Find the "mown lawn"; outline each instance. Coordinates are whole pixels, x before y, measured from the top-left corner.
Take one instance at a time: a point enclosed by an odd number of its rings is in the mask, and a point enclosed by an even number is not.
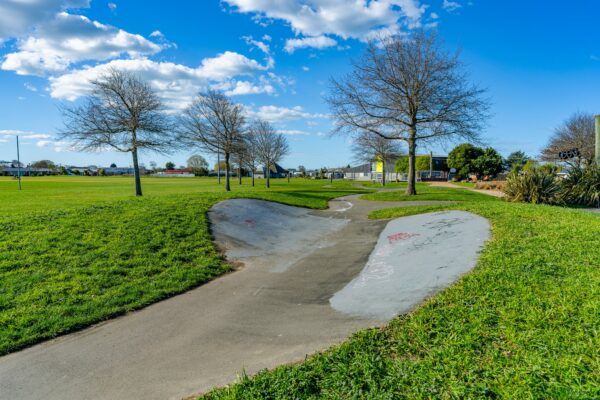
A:
[[[416,183],[417,196],[406,196],[403,190],[386,192],[363,194],[362,198],[366,200],[389,201],[403,201],[426,200],[455,201],[475,201],[480,202],[499,201],[498,198],[464,189],[459,189],[443,187],[435,187],[425,183]],[[393,189],[406,189],[406,183],[395,183]]]
[[[108,203],[118,200],[131,200],[134,190],[132,177],[91,177],[57,176],[55,177],[24,177],[22,182],[23,190],[17,191],[17,182],[14,178],[0,177],[0,215],[11,215],[56,209],[62,210],[84,206]],[[220,186],[217,182],[217,178],[176,178],[142,177],[143,199],[170,196],[176,194],[189,194],[220,193],[224,191],[224,177]],[[278,192],[317,191],[328,190],[329,180],[316,180],[292,179],[290,183],[283,179],[274,179],[272,183],[272,191]],[[231,188],[234,193],[259,192],[264,192],[264,180],[256,180],[256,187],[251,187],[251,178],[244,178],[242,186],[238,184],[237,178],[232,178]],[[351,186],[351,182],[334,181],[333,189],[340,188],[346,190],[359,190]]]
[[[234,197],[252,197],[312,208],[325,208],[329,199],[358,191],[345,182],[334,182],[333,188],[323,181],[273,180],[273,189],[266,191],[259,181],[253,190],[247,180],[241,187],[235,181],[232,193],[227,194],[216,183],[216,179],[148,178],[143,181],[146,197],[134,198],[131,178],[81,178],[60,177],[24,179],[22,192],[15,191],[14,181],[0,180],[0,355],[42,340],[50,338],[141,307],[192,288],[228,271],[230,267],[215,249],[209,234],[206,212],[215,202]]]
[[[359,332],[343,344],[309,357],[305,362],[262,372],[253,377],[244,377],[238,384],[206,394],[205,399],[493,399],[599,399],[600,394],[600,219],[598,215],[557,207],[508,203],[461,189],[446,189],[442,191],[420,187],[420,199],[458,200],[455,204],[386,209],[373,213],[371,218],[394,218],[419,213],[453,209],[470,211],[488,218],[493,226],[493,236],[486,246],[475,269],[450,287],[429,300],[409,314],[397,317],[387,327]],[[371,199],[403,200],[403,193],[382,193],[365,196]]]

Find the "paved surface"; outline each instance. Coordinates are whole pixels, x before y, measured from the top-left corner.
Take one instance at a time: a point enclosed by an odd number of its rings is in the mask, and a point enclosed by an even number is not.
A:
[[[258,200],[242,199],[233,199],[216,204],[209,213],[213,236],[216,242],[227,255],[228,260],[242,262],[247,266],[263,266],[271,272],[284,272],[309,253],[318,249],[334,245],[333,234],[343,228],[350,220],[339,218],[330,218],[314,215],[307,209],[288,206],[281,204]]]
[[[365,202],[350,197],[331,202],[332,210],[319,212],[273,207],[270,215],[264,213],[265,202],[254,203],[249,209],[260,211],[241,219],[234,209],[223,203],[215,208],[224,230],[214,232],[224,248],[246,264],[239,271],[226,275],[196,289],[117,319],[0,358],[0,399],[57,399],[178,399],[232,382],[243,369],[251,374],[261,369],[303,359],[307,355],[341,341],[357,330],[384,323],[377,315],[362,315],[332,308],[329,302],[361,273],[385,225],[386,221],[369,221],[366,217],[371,210],[388,207],[412,205],[416,203]],[[247,239],[251,225],[262,226],[264,216],[285,220],[288,212],[320,226],[318,235],[308,238],[302,228],[292,233],[285,232],[296,229],[294,225],[271,226],[266,235],[255,232],[256,238]],[[278,234],[288,240],[296,240],[309,248],[299,259],[296,254],[291,264],[284,254],[269,251],[278,245]],[[269,263],[263,263],[257,253],[250,252],[261,246]],[[227,209],[232,210],[231,219],[227,222]],[[272,239],[271,244],[261,241],[266,237]],[[236,229],[245,236],[236,235]]]
[[[427,297],[447,286],[476,264],[479,250],[489,237],[489,224],[486,219],[470,213],[459,211],[444,212],[411,216],[390,221],[380,236],[375,248],[361,274],[333,296],[330,301],[334,309],[354,316],[384,320],[390,319],[397,315],[408,311]]]

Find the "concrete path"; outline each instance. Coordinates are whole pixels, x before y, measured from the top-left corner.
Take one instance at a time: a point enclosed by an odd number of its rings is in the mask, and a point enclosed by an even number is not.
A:
[[[386,306],[384,313],[362,313],[346,301],[338,302],[334,299],[347,294],[361,274],[373,272],[369,258],[387,222],[367,220],[368,213],[376,209],[416,204],[411,202],[394,203],[359,201],[355,195],[331,202],[331,210],[313,212],[259,201],[243,204],[247,211],[255,209],[258,213],[240,214],[234,206],[238,200],[217,205],[210,216],[215,220],[220,218],[220,230],[215,226],[215,236],[231,257],[246,264],[236,272],[224,276],[198,288],[130,314],[73,334],[67,335],[0,358],[0,398],[13,400],[126,399],[178,399],[230,383],[244,370],[250,374],[285,363],[301,360],[308,354],[324,349],[343,340],[357,330],[381,324],[393,314],[404,311],[408,303],[401,299],[389,299],[395,306]],[[411,282],[418,284],[418,271],[410,258],[400,257],[393,268],[397,283],[406,271],[414,274]],[[441,231],[435,227],[428,233],[419,230],[419,221],[404,225],[389,227],[396,233],[417,234],[424,239]],[[433,270],[426,270],[420,292],[412,294],[413,304],[440,287],[431,284],[429,275]],[[465,228],[448,230],[455,236],[470,230],[466,221],[457,221]],[[275,223],[260,231],[252,231],[252,227],[262,227],[267,214]],[[367,299],[368,290],[357,293],[369,301],[385,303],[385,298]],[[406,241],[406,246],[424,246],[428,244]],[[306,229],[315,225],[320,226],[312,236]],[[304,249],[290,251],[296,240]],[[472,242],[471,251],[476,252],[481,244]],[[439,260],[444,265],[453,258]],[[393,240],[400,243],[402,234]],[[279,244],[286,250],[278,253]],[[289,225],[289,218],[297,222]]]

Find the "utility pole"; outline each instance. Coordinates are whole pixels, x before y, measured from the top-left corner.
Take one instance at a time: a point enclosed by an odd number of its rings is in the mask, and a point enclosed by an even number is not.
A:
[[[17,134],[16,138],[17,150],[17,164],[18,182],[19,190],[22,190],[21,183],[21,169],[20,156],[19,141],[19,137]]]
[[[595,157],[596,165],[600,166],[600,115],[596,115],[595,118]]]
[[[432,178],[433,164],[433,154],[431,150],[430,152],[430,171],[429,176],[430,180]]]

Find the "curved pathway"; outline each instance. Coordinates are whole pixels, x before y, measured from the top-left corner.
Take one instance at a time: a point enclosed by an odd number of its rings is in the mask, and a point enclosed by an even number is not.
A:
[[[380,233],[386,228],[387,221],[373,221],[366,218],[369,212],[382,208],[420,204],[434,204],[440,202],[371,202],[358,200],[357,195],[331,201],[331,209],[326,211],[302,211],[300,218],[317,218],[330,219],[330,227],[318,233],[318,243],[327,242],[325,246],[311,244],[309,237],[303,236],[308,242],[300,256],[287,258],[280,254],[271,259],[286,264],[283,268],[266,268],[260,261],[260,254],[255,254],[252,262],[246,253],[237,256],[246,263],[245,267],[183,294],[77,333],[67,335],[0,358],[0,398],[13,400],[126,399],[178,399],[230,383],[244,370],[250,374],[285,363],[301,360],[308,354],[324,349],[343,340],[357,330],[381,324],[391,316],[388,308],[384,313],[356,311],[352,298],[368,295],[356,281],[379,261],[370,257],[375,246],[378,250],[374,254],[382,257]],[[286,230],[272,226],[274,244]],[[240,243],[228,244],[222,240],[222,245],[230,252],[240,247]],[[448,225],[441,224],[434,229],[454,235]],[[399,235],[394,239],[385,238],[383,242],[403,239]],[[415,243],[415,248],[423,248],[427,243]],[[252,225],[251,221],[242,220],[243,225]],[[387,256],[396,257],[395,253],[388,252]]]

